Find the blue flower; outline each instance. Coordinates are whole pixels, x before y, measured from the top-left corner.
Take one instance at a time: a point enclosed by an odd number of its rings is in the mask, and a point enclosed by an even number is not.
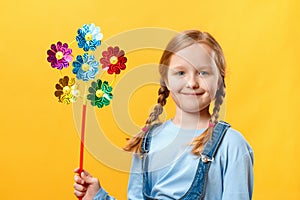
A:
[[[84,51],[88,51],[90,50],[95,51],[97,46],[99,46],[101,43],[101,39],[103,38],[103,34],[100,31],[100,27],[96,27],[93,23],[89,25],[85,24],[82,28],[78,29],[78,34],[76,37],[76,41],[78,42],[78,46],[79,48],[83,48]]]
[[[83,81],[87,81],[95,78],[95,76],[98,72],[99,70],[98,66],[99,68],[100,63],[96,61],[94,55],[89,55],[86,53],[85,52],[83,56],[79,55],[76,58],[76,62],[75,60],[72,64],[74,68],[73,69],[73,73],[76,74],[76,78],[78,79],[82,79]]]

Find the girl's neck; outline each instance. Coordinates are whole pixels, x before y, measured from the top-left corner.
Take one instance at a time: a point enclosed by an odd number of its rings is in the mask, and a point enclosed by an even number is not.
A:
[[[201,129],[206,128],[208,127],[209,121],[211,118],[211,116],[209,112],[209,107],[208,107],[198,112],[193,113],[189,112],[185,112],[178,108],[176,108],[176,113],[173,119],[172,120],[174,124],[182,128],[187,129]]]

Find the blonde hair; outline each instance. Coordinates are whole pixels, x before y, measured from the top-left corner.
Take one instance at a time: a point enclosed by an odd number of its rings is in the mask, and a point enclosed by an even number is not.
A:
[[[224,83],[225,71],[226,65],[224,55],[221,47],[218,43],[210,34],[206,32],[202,32],[198,30],[188,30],[178,34],[170,41],[162,55],[160,60],[159,71],[161,78],[160,83],[160,87],[158,91],[158,96],[157,105],[156,105],[146,121],[145,126],[142,131],[128,141],[128,144],[124,148],[124,150],[136,153],[141,153],[141,148],[142,142],[146,132],[153,126],[158,119],[160,114],[163,112],[163,107],[166,103],[169,92],[167,88],[164,80],[168,80],[167,79],[168,66],[172,55],[177,52],[193,44],[205,44],[210,47],[214,54],[213,58],[218,69],[223,84],[220,84],[218,89],[215,95],[215,102],[213,110],[211,116],[211,123],[214,125],[218,122],[220,107],[222,105],[225,95],[225,81]],[[213,130],[213,126],[209,126],[202,134],[194,139],[192,143],[193,146],[192,153],[196,155],[200,155],[206,143],[211,137]]]

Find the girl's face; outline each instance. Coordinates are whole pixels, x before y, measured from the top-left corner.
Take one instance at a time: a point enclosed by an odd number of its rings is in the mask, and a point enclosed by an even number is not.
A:
[[[171,57],[168,70],[166,84],[177,107],[184,112],[192,113],[199,112],[208,107],[211,102],[215,97],[218,86],[219,75],[219,71],[214,61],[213,56],[213,51],[207,45],[203,44],[194,44],[179,51],[173,55]]]

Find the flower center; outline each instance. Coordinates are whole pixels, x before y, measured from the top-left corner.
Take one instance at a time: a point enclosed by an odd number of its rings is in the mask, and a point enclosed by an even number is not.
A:
[[[92,40],[93,38],[92,34],[88,33],[85,35],[85,39],[88,41]]]
[[[62,59],[63,57],[63,53],[60,51],[58,51],[58,53],[57,51],[55,55],[58,60]]]
[[[96,95],[99,99],[100,98],[104,95],[104,92],[103,91],[99,89],[99,90],[96,91]]]
[[[118,62],[118,58],[116,56],[112,56],[110,59],[110,63],[112,64],[116,64]]]
[[[65,86],[64,88],[63,86],[63,92],[64,94],[69,93],[70,93],[71,89],[69,86]]]
[[[85,62],[82,66],[82,70],[84,71],[88,71],[90,68],[90,66],[86,63]]]

